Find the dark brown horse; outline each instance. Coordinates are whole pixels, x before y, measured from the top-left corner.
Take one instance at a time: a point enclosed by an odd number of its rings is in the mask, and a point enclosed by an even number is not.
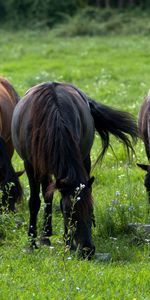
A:
[[[138,121],[139,133],[144,143],[145,147],[146,154],[149,162],[150,160],[150,92],[145,98],[140,110],[138,118]],[[138,163],[137,165],[146,172],[144,183],[145,186],[148,194],[148,199],[150,204],[150,165],[148,164],[140,164]]]
[[[4,78],[0,77],[0,188],[3,192],[1,202],[2,206],[6,207],[9,210],[15,211],[15,202],[20,200],[22,193],[22,189],[18,179],[18,174],[15,172],[11,163],[11,159],[13,155],[14,149],[12,142],[11,135],[11,127],[12,115],[15,107],[19,99],[18,95],[12,85]]]
[[[94,178],[90,178],[91,163],[90,156],[90,151],[93,144],[95,128],[102,139],[102,144],[103,148],[100,157],[103,156],[109,145],[109,133],[111,133],[123,142],[129,152],[133,150],[132,143],[128,137],[128,133],[133,139],[137,137],[137,127],[132,117],[127,113],[121,112],[97,103],[89,98],[80,90],[70,84],[51,82],[47,82],[36,86],[30,89],[16,107],[13,115],[12,126],[12,136],[14,145],[17,151],[24,161],[25,167],[29,181],[30,189],[30,197],[29,201],[30,217],[29,231],[28,233],[32,240],[32,245],[36,247],[35,240],[37,235],[36,228],[37,216],[40,206],[40,199],[39,195],[41,183],[45,205],[43,235],[42,242],[49,243],[48,237],[52,235],[52,205],[53,193],[56,188],[61,192],[61,209],[64,217],[65,233],[66,242],[71,243],[70,232],[74,232],[73,239],[74,244],[81,249],[82,255],[90,257],[94,254],[95,248],[93,244],[91,231],[93,218],[93,204],[91,192],[91,186]],[[52,184],[52,175],[56,179]]]

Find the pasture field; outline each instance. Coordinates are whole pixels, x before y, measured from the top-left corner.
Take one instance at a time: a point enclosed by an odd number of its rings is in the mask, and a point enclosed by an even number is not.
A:
[[[132,161],[128,162],[124,148],[115,138],[111,137],[111,143],[114,149],[109,149],[101,165],[97,165],[91,172],[96,178],[93,186],[94,208],[97,228],[93,228],[93,235],[97,253],[110,253],[111,257],[110,261],[101,261],[98,255],[91,261],[83,261],[78,259],[76,253],[67,253],[63,243],[63,222],[59,208],[59,195],[55,194],[53,216],[53,230],[52,245],[49,249],[43,245],[33,252],[28,251],[27,229],[28,225],[28,206],[27,201],[29,194],[29,185],[25,174],[21,177],[21,182],[24,189],[24,198],[22,203],[17,206],[16,216],[3,214],[0,217],[0,299],[21,300],[30,299],[43,300],[47,299],[90,300],[112,299],[117,300],[150,300],[150,249],[149,238],[140,230],[136,233],[128,233],[127,224],[131,222],[149,223],[150,219],[145,189],[143,185],[144,173],[136,166],[136,162],[147,163],[143,144],[140,140],[135,147],[136,154]],[[150,87],[150,41],[147,37],[129,36],[85,37],[63,38],[55,37],[52,31],[31,31],[9,32],[0,30],[0,73],[10,80],[20,95],[23,96],[26,90],[35,84],[45,81],[60,81],[71,82],[84,91],[93,98],[107,105],[131,112],[136,118],[143,99]],[[93,165],[99,152],[101,145],[100,140],[96,134],[91,156]],[[13,162],[16,170],[22,169],[24,165],[15,152]],[[42,222],[42,204],[38,219],[39,235]]]

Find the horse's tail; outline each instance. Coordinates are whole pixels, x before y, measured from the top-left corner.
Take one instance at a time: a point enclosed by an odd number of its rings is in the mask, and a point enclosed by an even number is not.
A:
[[[129,157],[131,152],[134,153],[133,144],[137,139],[138,135],[138,130],[136,122],[133,116],[129,113],[120,111],[99,103],[89,98],[89,102],[91,113],[93,117],[96,130],[99,134],[101,138],[102,142],[102,150],[97,160],[101,160],[106,152],[110,144],[109,141],[109,133],[113,134],[116,138],[122,141],[126,148]],[[131,137],[131,141],[129,137],[129,135]]]
[[[54,170],[55,174],[58,179],[67,179],[69,184],[70,182],[72,186],[73,186],[79,183],[84,183],[83,180],[85,174],[85,170],[83,164],[83,162],[81,156],[81,152],[79,146],[67,124],[65,124],[65,120],[58,122],[60,116],[58,110],[56,113],[56,118],[54,118],[53,129],[54,137],[53,135],[54,141],[53,139],[54,144],[51,155],[50,156],[52,157],[53,161],[52,163],[53,165],[52,169]]]

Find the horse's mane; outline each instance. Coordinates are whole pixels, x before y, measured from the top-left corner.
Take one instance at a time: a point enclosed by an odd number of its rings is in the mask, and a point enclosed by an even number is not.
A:
[[[14,102],[16,105],[19,100],[19,96],[18,94],[12,85],[7,79],[0,76],[0,83],[8,93],[14,101]]]
[[[31,151],[32,161],[35,173],[38,177],[42,177],[46,174],[53,174],[57,179],[61,179],[68,178],[72,184],[84,183],[87,175],[86,174],[81,157],[79,146],[71,131],[69,127],[69,123],[67,119],[63,117],[56,89],[58,83],[45,83],[33,88],[29,90],[26,95],[32,97],[32,105],[30,119],[31,117],[31,129],[30,133],[31,147]]]

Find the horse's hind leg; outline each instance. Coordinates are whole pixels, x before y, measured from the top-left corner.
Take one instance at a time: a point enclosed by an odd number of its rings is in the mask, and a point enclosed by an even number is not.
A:
[[[26,172],[28,177],[30,189],[29,207],[30,215],[29,227],[28,231],[28,235],[31,240],[31,244],[33,247],[37,247],[36,246],[35,240],[37,236],[37,226],[36,228],[37,218],[38,212],[40,208],[40,203],[41,203],[39,195],[40,189],[40,183],[35,180],[33,167],[27,162],[24,163]]]
[[[52,234],[52,207],[53,195],[52,195],[48,197],[46,196],[47,188],[51,180],[47,177],[45,177],[45,178],[42,182],[42,192],[45,204],[44,212],[44,216],[43,231],[41,241],[43,244],[50,245],[50,241],[48,237],[50,237]]]

